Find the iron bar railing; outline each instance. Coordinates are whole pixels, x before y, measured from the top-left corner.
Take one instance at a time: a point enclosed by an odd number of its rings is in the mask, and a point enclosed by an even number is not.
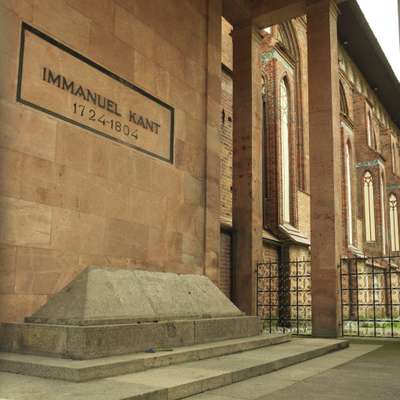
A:
[[[400,256],[387,256],[383,257],[368,257],[342,258],[339,266],[340,276],[340,294],[343,336],[390,337],[400,337]]]
[[[284,263],[272,262],[264,262],[257,264],[257,312],[263,323],[263,330],[270,333],[279,332],[290,332],[294,334],[305,335],[311,335],[311,262],[308,260],[298,260]]]

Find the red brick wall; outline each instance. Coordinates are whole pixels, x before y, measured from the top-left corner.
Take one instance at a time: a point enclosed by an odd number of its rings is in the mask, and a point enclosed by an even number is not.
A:
[[[220,155],[220,215],[222,220],[226,223],[231,224],[232,218],[232,153],[233,149],[232,124],[232,94],[233,86],[231,77],[228,73],[224,72],[222,74],[222,80],[221,121],[219,133],[221,146]]]
[[[232,293],[232,256],[232,238],[231,233],[227,232],[221,231],[220,244],[220,254],[219,265],[220,273],[219,286],[220,288],[229,299]]]
[[[344,167],[344,148],[346,141],[350,141],[352,150],[353,240],[354,247],[379,256],[382,252],[382,219],[380,195],[380,170],[385,172],[385,185],[399,185],[399,188],[385,188],[385,221],[389,229],[388,200],[389,193],[400,191],[400,177],[392,172],[391,135],[399,134],[399,130],[387,127],[389,123],[378,100],[359,71],[342,48],[339,56],[340,76],[347,102],[348,115],[342,117],[349,129],[337,133],[342,136],[343,152],[338,156],[342,158],[343,185],[345,184]],[[293,225],[298,226],[303,233],[309,233],[310,221],[309,198],[309,157],[307,55],[307,36],[305,19],[298,18],[291,21],[298,48],[298,67],[282,48],[277,49],[278,27],[272,27],[271,32],[264,37],[261,48],[262,71],[266,79],[266,107],[267,111],[266,134],[264,144],[265,174],[264,179],[265,187],[264,210],[267,227],[275,234],[280,234],[276,228],[281,221],[280,214],[281,172],[279,164],[280,155],[279,128],[279,81],[286,75],[289,83],[291,112],[291,181]],[[231,89],[231,79],[226,73],[223,78],[223,96],[222,107],[225,111],[225,122],[221,127],[221,216],[224,220],[231,218],[231,143],[232,125],[228,121],[232,108],[230,93]],[[365,245],[364,221],[363,174],[367,168],[359,165],[379,159],[379,165],[368,166],[374,178],[376,230],[376,242]],[[231,56],[232,40],[229,34],[232,27],[224,22],[223,32],[225,47],[223,54],[224,63],[231,69]],[[377,140],[377,149],[370,148],[367,143],[367,114],[369,110],[372,115],[373,127]],[[345,233],[343,243],[343,254],[354,255],[353,250],[349,249],[346,236],[346,192],[343,190],[343,229]],[[263,54],[273,50],[278,54],[264,59]],[[298,252],[292,252],[290,257],[295,257]],[[387,237],[387,249],[389,246],[389,237]]]

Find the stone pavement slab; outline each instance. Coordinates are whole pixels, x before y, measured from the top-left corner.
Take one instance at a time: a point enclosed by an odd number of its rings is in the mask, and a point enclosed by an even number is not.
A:
[[[9,400],[83,400],[91,399],[102,400],[128,400],[140,395],[143,400],[150,398],[156,400],[165,399],[165,391],[156,392],[154,387],[148,387],[145,385],[124,383],[122,382],[114,383],[109,381],[103,380],[86,383],[75,383],[31,377],[14,374],[4,373],[0,373],[0,399]]]

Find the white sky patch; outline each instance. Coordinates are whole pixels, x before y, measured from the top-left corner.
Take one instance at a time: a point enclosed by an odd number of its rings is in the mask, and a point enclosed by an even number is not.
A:
[[[399,30],[398,7],[398,0],[357,0],[359,5],[363,12],[368,22],[398,79],[400,82],[400,49]]]

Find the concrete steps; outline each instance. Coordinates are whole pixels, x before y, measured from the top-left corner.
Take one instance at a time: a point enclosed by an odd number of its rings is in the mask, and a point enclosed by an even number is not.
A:
[[[134,399],[149,400],[171,400],[180,399],[262,375],[342,349],[348,346],[348,342],[343,340],[323,339],[296,339],[273,346],[265,346],[232,354],[214,356],[209,353],[210,358],[157,368],[152,368],[142,371],[89,382],[76,383],[51,380],[13,374],[6,374],[9,381],[23,393],[31,392],[30,400],[42,400],[45,393],[57,393],[57,397],[50,397],[58,400],[75,399],[80,398],[85,399],[130,400]],[[10,394],[0,387],[0,397],[5,397]],[[38,369],[38,363],[34,368]],[[3,353],[2,359],[6,358]]]
[[[87,360],[74,360],[14,353],[0,352],[0,371],[54,379],[58,379],[75,382],[81,382],[141,371],[153,368],[161,367],[222,356],[278,344],[290,341],[290,335],[263,335],[253,337],[225,340],[216,342],[175,348],[171,351],[152,353],[137,353]]]

